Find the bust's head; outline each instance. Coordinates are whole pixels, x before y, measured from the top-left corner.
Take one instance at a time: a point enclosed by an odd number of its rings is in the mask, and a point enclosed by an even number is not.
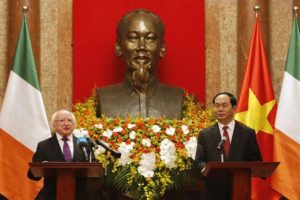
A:
[[[158,16],[153,13],[149,11],[140,9],[141,10],[135,10],[124,15],[120,21],[117,28],[117,38],[115,46],[116,54],[124,57],[127,67],[127,75],[129,75],[132,83],[134,87],[141,91],[145,90],[150,77],[154,75],[157,62],[160,58],[164,57],[166,49],[164,39],[164,26],[161,20]]]

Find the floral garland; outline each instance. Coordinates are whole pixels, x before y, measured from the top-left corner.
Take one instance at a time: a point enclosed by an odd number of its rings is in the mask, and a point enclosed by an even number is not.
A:
[[[94,97],[89,98],[83,103],[77,103],[74,107],[74,113],[77,120],[77,134],[86,134],[95,139],[100,139],[113,149],[121,152],[121,158],[115,159],[109,152],[105,153],[105,150],[101,147],[96,148],[94,152],[96,159],[108,168],[107,180],[107,184],[122,192],[128,193],[135,198],[140,199],[156,199],[164,195],[167,190],[177,189],[182,187],[186,184],[192,183],[192,178],[190,171],[195,155],[197,144],[197,137],[200,131],[215,122],[211,109],[204,109],[200,103],[195,101],[193,96],[186,93],[183,108],[183,120],[160,118],[156,119],[152,118],[133,118],[129,117],[125,119],[116,118],[114,119],[104,117],[100,118],[96,118],[95,104]]]

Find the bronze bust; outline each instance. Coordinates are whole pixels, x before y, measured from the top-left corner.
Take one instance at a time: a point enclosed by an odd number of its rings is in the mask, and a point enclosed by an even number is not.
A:
[[[118,84],[97,88],[96,92],[98,101],[97,106],[97,116],[99,117],[103,114],[108,117],[119,117],[123,118],[128,116],[135,117],[166,117],[170,119],[181,119],[181,115],[183,100],[183,89],[160,83],[156,75],[156,65],[158,60],[164,57],[166,49],[164,38],[164,26],[160,18],[150,11],[139,9],[141,10],[135,10],[123,16],[118,25],[117,30],[117,37],[115,45],[115,51],[118,56],[123,56],[127,67],[124,81]]]

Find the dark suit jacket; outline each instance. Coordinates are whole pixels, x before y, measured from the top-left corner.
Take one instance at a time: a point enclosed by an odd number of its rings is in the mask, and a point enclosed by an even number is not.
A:
[[[33,156],[32,162],[41,162],[46,161],[51,162],[64,162],[65,160],[57,139],[56,135],[53,135],[52,137],[43,141],[38,143],[37,149]],[[51,200],[56,200],[56,177],[44,177],[44,185],[36,198],[36,199]],[[79,200],[87,199],[87,193],[86,180],[82,178],[76,178],[76,199]],[[73,135],[73,148],[74,146],[73,162],[84,162],[84,157],[82,151],[78,147],[77,142],[77,138]],[[29,179],[36,180],[40,180],[40,177],[34,177],[29,169],[27,175]]]
[[[224,155],[224,162],[245,161],[262,161],[262,157],[259,148],[256,138],[256,135],[254,130],[237,121],[236,121],[231,142],[228,158]],[[216,124],[200,132],[198,139],[198,143],[196,155],[195,162],[196,167],[201,170],[205,167],[207,162],[216,162],[221,161],[221,153],[217,149],[218,144],[221,140],[221,135],[217,122]],[[205,199],[230,199],[231,191],[231,179],[211,178],[208,177],[205,181],[206,181],[205,195]]]

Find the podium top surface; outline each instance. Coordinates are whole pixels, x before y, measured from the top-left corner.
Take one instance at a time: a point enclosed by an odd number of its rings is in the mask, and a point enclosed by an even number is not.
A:
[[[265,178],[271,175],[272,173],[279,164],[279,162],[208,162],[207,165],[207,173],[210,174],[217,172],[217,173],[221,171],[226,172],[234,173],[234,171],[247,170],[251,172],[251,177],[260,177]]]
[[[87,162],[30,162],[29,164],[31,171],[36,177],[51,176],[55,175],[58,171],[74,171],[75,176],[95,177],[99,177],[103,175],[104,170],[101,163],[95,162],[91,163]]]

